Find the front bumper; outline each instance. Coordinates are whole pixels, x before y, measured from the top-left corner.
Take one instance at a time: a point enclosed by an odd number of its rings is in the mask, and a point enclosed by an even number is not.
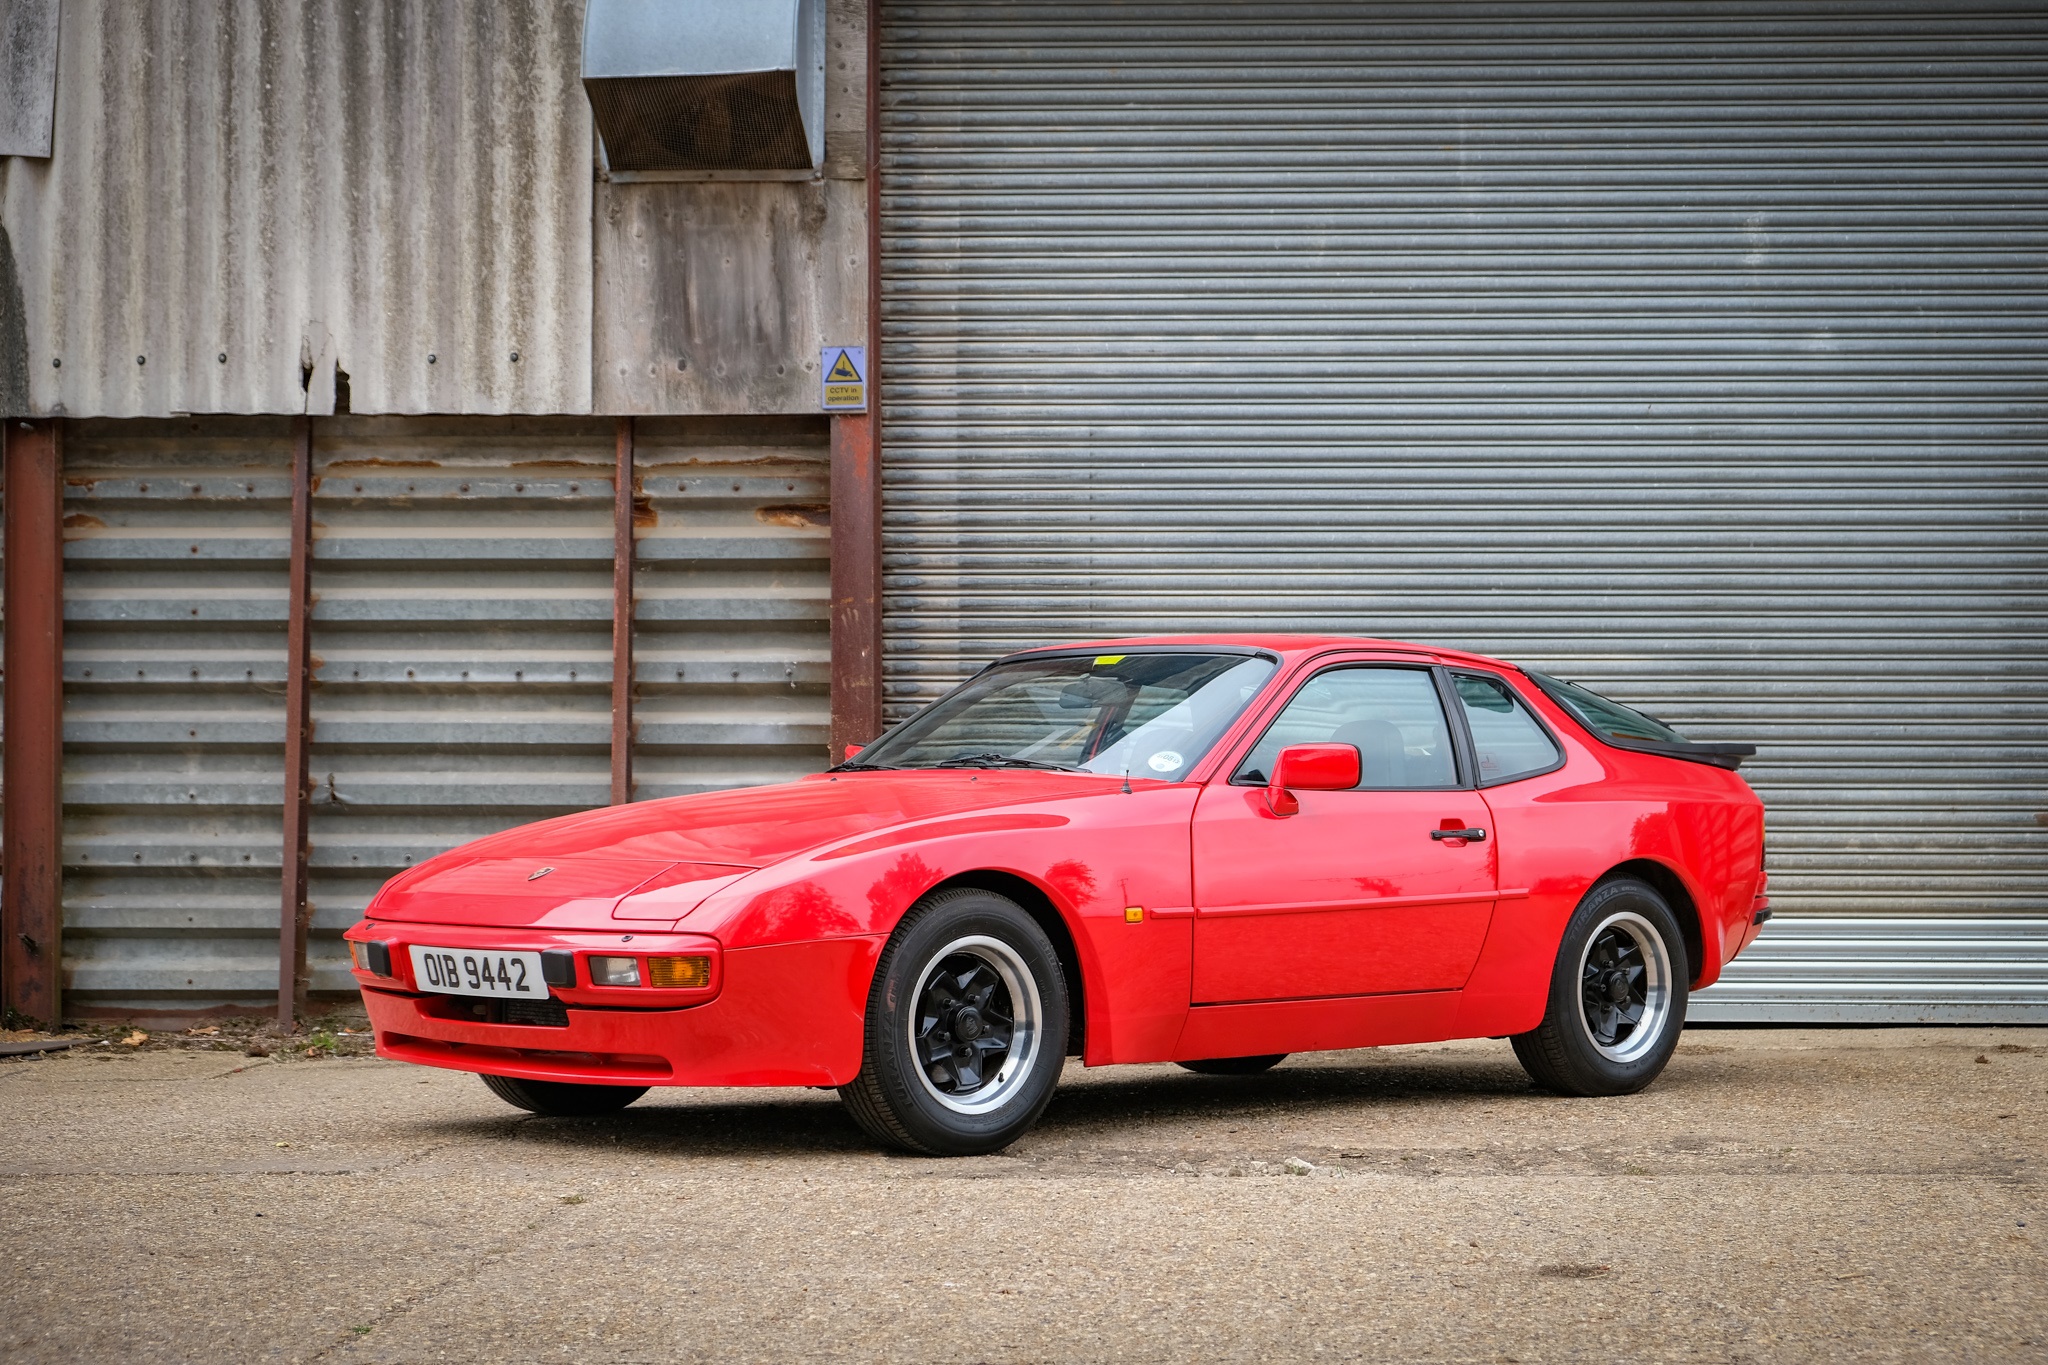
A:
[[[878,935],[737,950],[720,954],[718,981],[698,1003],[678,1005],[662,999],[672,993],[640,990],[645,1006],[615,1004],[628,989],[583,990],[555,990],[566,1024],[496,1023],[465,1017],[450,1004],[467,998],[417,992],[407,980],[356,973],[380,1056],[425,1065],[538,1080],[617,1085],[739,1086],[844,1084],[859,1071],[867,989],[882,942]],[[595,947],[618,943],[618,937],[384,923],[375,926],[375,937],[413,943],[534,950],[582,945],[563,941],[591,938]],[[646,953],[703,951],[702,936],[640,935],[633,946]]]

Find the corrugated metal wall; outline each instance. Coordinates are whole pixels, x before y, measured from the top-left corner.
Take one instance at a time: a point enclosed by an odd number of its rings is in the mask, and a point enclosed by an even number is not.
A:
[[[2033,943],[2048,912],[2048,647],[2048,268],[2048,11],[1917,4],[1238,5],[898,4],[883,9],[883,359],[887,670],[892,717],[1001,650],[1061,637],[1220,627],[1356,631],[1472,646],[1583,680],[1705,736],[1755,739],[1764,749],[1747,774],[1770,803],[1773,888],[1782,914],[1826,918],[1775,926],[1721,996],[1737,1014],[1889,1018],[1969,999],[1975,1017],[2048,1017],[2048,962]]]
[[[286,419],[248,419],[229,424],[197,421],[73,421],[65,431],[64,888],[65,1004],[68,1013],[162,1009],[179,1000],[257,1004],[275,990],[279,907],[290,488],[290,436]]]
[[[385,878],[468,838],[609,800],[613,425],[607,418],[349,418],[314,423],[311,814],[312,989],[350,991],[338,938]],[[177,421],[76,421],[67,428],[66,703],[66,1001],[72,1011],[265,1007],[274,999],[280,888],[290,435],[285,419],[212,418]],[[824,766],[827,712],[828,427],[821,418],[643,419],[638,454],[637,799],[780,780]]]
[[[115,0],[67,0],[62,9],[54,155],[49,159],[0,158],[0,220],[23,285],[30,405],[34,414],[159,415],[181,412],[333,412],[336,366],[347,373],[354,412],[587,412],[590,406],[592,131],[579,81],[582,4],[540,0],[364,0],[346,5],[244,0],[136,4]]]

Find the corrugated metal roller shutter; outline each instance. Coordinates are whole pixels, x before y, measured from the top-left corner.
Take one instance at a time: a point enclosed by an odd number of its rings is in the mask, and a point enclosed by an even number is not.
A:
[[[1706,736],[1755,738],[1764,752],[1746,772],[1771,803],[1774,891],[1789,916],[1697,1011],[1738,1017],[1947,1017],[2048,1019],[2048,734],[2042,621],[2048,602],[2048,131],[2048,9],[1872,4],[1092,5],[887,4],[883,11],[883,360],[887,675],[895,715],[1002,649],[1065,636],[1233,627],[1359,631],[1472,646],[1583,680]]]
[[[177,1009],[192,1001],[259,1006],[275,992],[279,908],[291,444],[286,419],[249,419],[226,424],[197,421],[74,421],[65,434],[64,986],[68,1015]]]

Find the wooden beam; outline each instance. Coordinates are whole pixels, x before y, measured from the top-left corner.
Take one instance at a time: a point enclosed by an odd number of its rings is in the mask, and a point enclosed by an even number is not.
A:
[[[54,1026],[61,1020],[62,770],[62,420],[7,420],[4,424],[5,502],[4,609],[5,613],[4,808],[0,824],[0,1003],[25,1021]]]
[[[277,1018],[278,1027],[290,1031],[308,1000],[307,945],[311,919],[308,889],[308,834],[311,656],[310,652],[311,418],[302,416],[292,421],[292,494],[289,535],[287,655],[285,671],[285,725],[282,872]]]
[[[613,606],[613,656],[611,706],[611,803],[626,804],[633,799],[632,766],[632,724],[634,521],[635,466],[634,461],[634,418],[619,417],[615,427]]]

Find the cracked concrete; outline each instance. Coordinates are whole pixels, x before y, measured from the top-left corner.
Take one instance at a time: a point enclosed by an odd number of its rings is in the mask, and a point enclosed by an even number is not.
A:
[[[216,1052],[90,1050],[0,1062],[0,1356],[13,1361],[1186,1360],[2038,1360],[2048,1355],[2048,1286],[2040,1176],[2048,1101],[2048,1031],[1968,1029],[1693,1031],[1656,1088],[1625,1100],[1563,1100],[1531,1092],[1503,1042],[1303,1056],[1260,1078],[1198,1077],[1169,1066],[1071,1070],[1042,1126],[1003,1155],[941,1162],[874,1152],[825,1092],[657,1090],[613,1120],[545,1120],[508,1110],[471,1077],[360,1058],[283,1062]]]

